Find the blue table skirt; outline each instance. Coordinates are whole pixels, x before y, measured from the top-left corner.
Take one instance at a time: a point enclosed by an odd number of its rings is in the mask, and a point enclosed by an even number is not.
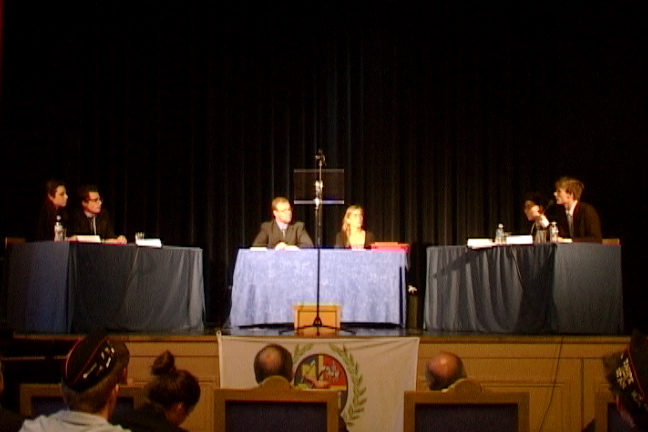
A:
[[[19,332],[83,333],[102,328],[133,331],[161,331],[198,330],[203,328],[204,308],[204,295],[202,250],[197,248],[165,247],[158,249],[137,247],[133,245],[113,245],[58,242],[39,242],[13,245],[9,252],[8,267],[8,317],[10,325]]]
[[[463,246],[428,247],[427,286],[425,300],[425,325],[427,329],[452,331],[512,333],[613,334],[620,334],[623,329],[623,307],[621,269],[621,248],[617,246],[578,243],[574,244],[543,244],[497,247],[481,250],[471,250]]]
[[[407,266],[407,257],[404,251],[360,251],[323,249],[320,258],[320,301],[324,303],[337,303],[342,305],[342,322],[348,322],[404,324],[405,310],[405,273]],[[239,250],[234,275],[230,324],[234,326],[293,323],[292,304],[302,302],[315,302],[317,297],[317,249],[304,249],[295,251],[255,250]]]

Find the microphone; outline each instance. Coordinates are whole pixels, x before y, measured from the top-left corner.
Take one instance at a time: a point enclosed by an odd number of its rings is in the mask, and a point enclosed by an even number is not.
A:
[[[322,150],[320,149],[318,149],[318,151],[315,157],[315,160],[320,162],[322,166],[326,166],[326,162],[325,157]]]
[[[541,226],[546,229],[549,225],[549,218],[555,219],[549,211],[550,209],[553,210],[552,208],[555,204],[555,201],[552,199],[550,199],[547,204],[547,205],[542,214],[540,222]]]

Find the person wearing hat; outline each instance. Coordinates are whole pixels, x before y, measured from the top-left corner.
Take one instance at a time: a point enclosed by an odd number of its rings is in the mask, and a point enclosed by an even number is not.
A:
[[[125,432],[122,427],[110,424],[108,420],[116,406],[119,384],[125,382],[129,360],[129,351],[124,343],[110,338],[103,332],[89,335],[75,344],[68,354],[63,366],[61,388],[62,394],[69,409],[59,411],[49,416],[40,416],[33,420],[26,420],[20,430],[24,432],[57,432],[62,431],[85,432]]]
[[[643,334],[635,330],[631,338],[630,345],[623,351],[608,355],[603,358],[603,363],[607,382],[616,400],[616,405],[621,416],[630,426],[635,431],[648,431],[648,396],[646,392],[648,388],[648,344]]]

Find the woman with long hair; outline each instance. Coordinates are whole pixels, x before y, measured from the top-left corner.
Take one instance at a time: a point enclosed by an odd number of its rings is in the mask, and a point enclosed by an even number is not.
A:
[[[373,234],[369,231],[364,230],[363,226],[364,220],[364,213],[362,207],[356,205],[352,205],[347,209],[344,217],[342,223],[341,231],[336,235],[335,248],[342,248],[361,249],[368,248],[375,240]]]

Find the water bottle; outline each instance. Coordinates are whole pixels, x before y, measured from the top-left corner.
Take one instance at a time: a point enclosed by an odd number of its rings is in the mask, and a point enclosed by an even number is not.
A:
[[[503,224],[499,223],[497,228],[495,236],[495,243],[498,244],[504,244],[506,243],[506,239]]]
[[[57,219],[54,226],[54,241],[65,241],[65,230],[61,222],[61,216],[57,214]]]
[[[555,243],[558,242],[559,235],[559,231],[556,222],[554,221],[553,223],[552,221],[549,230],[550,243],[551,242]]]

